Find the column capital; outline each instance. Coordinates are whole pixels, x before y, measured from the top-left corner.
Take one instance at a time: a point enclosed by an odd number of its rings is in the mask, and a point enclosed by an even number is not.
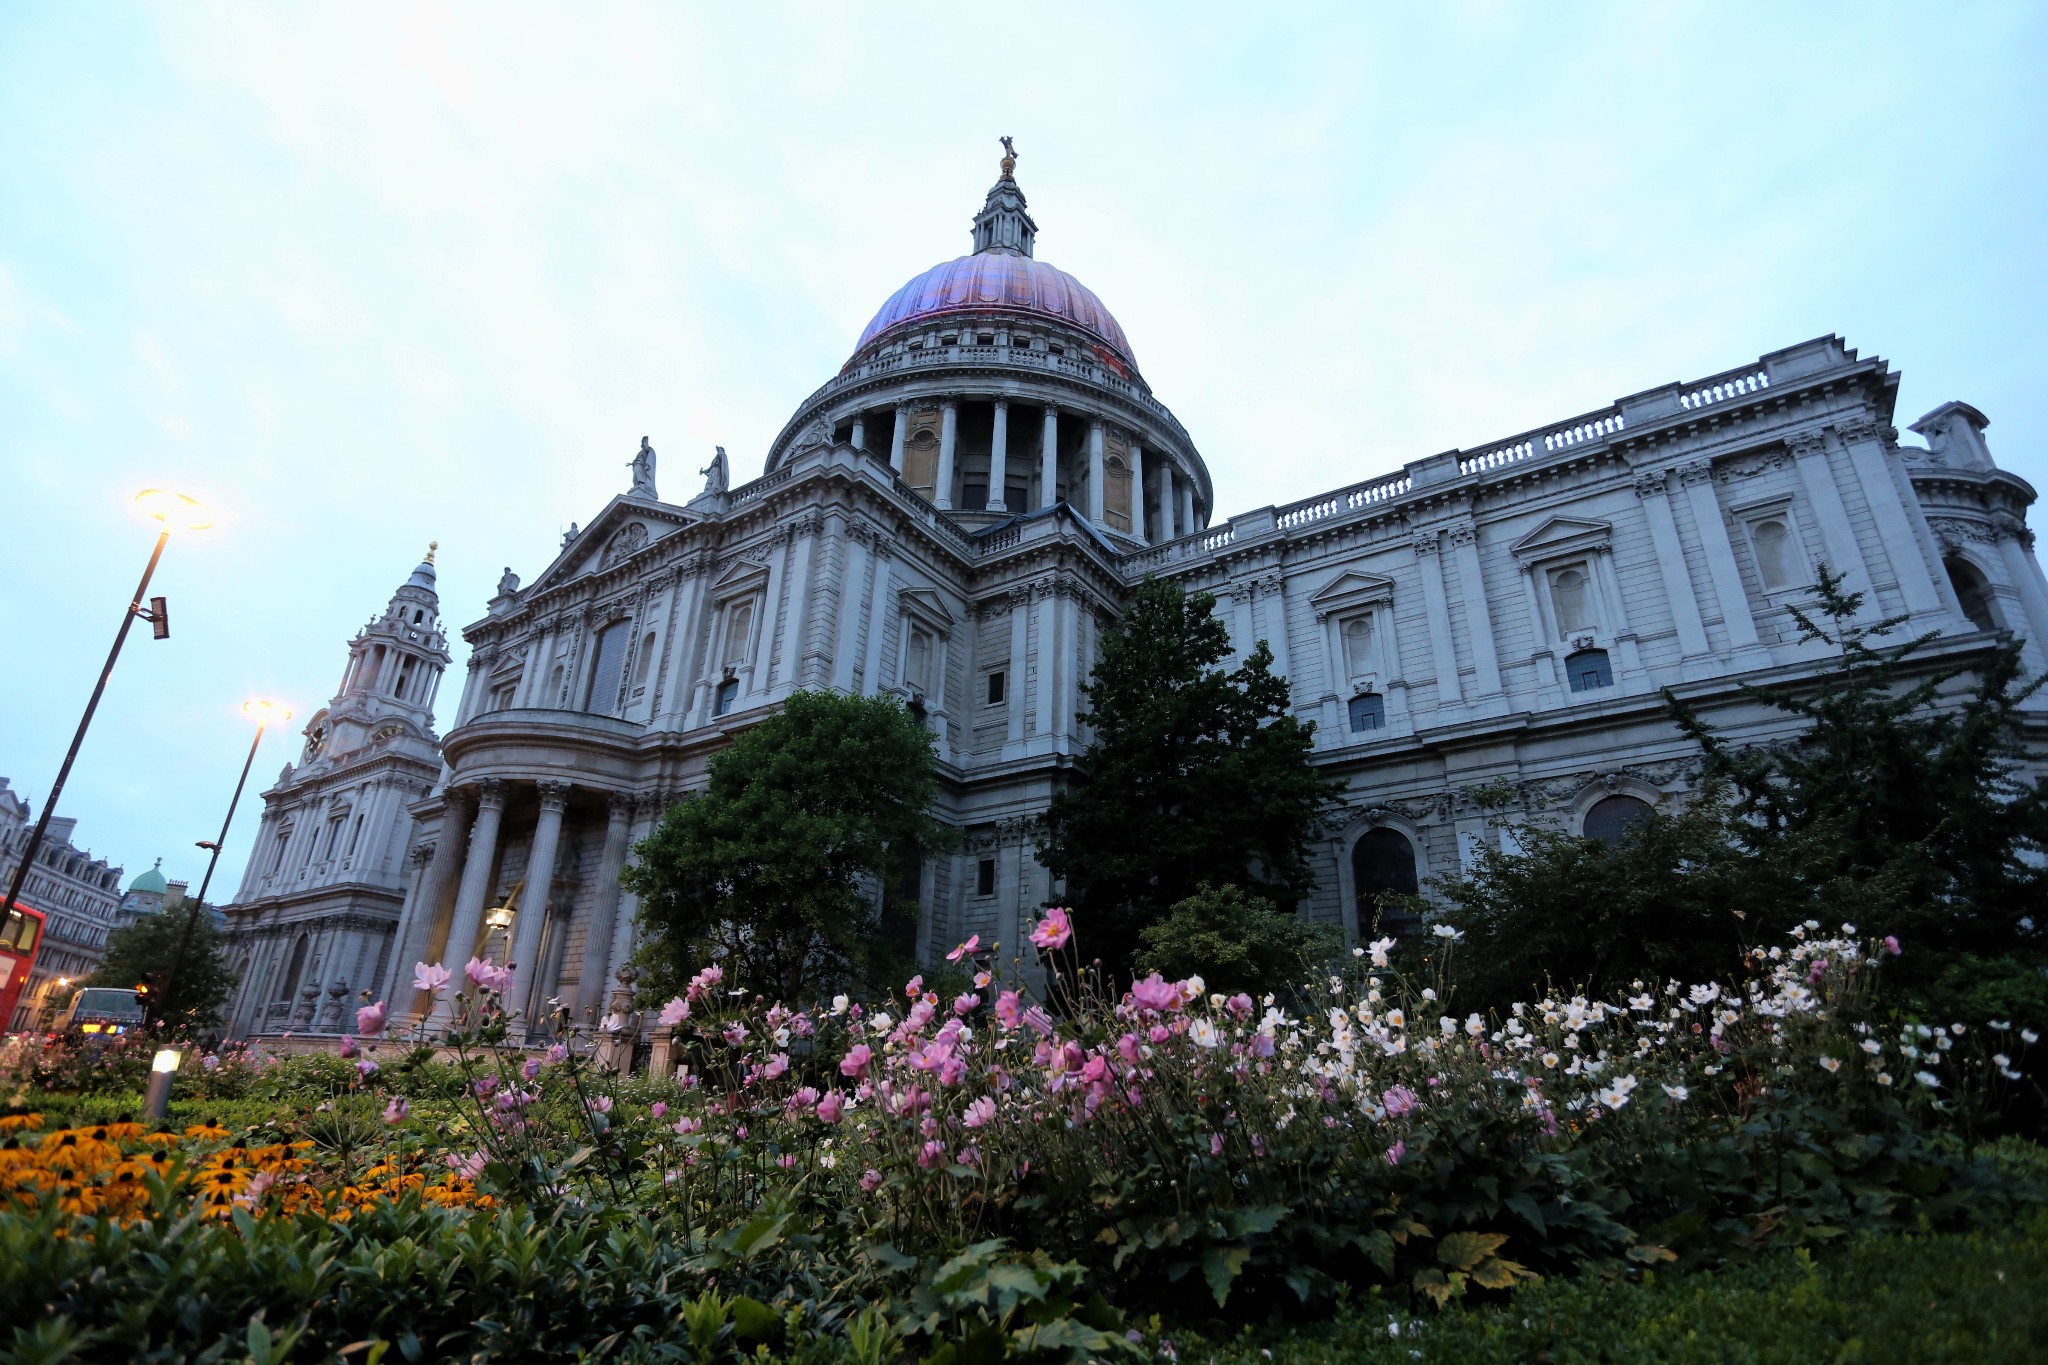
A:
[[[1412,531],[1411,542],[1415,553],[1419,558],[1436,554],[1439,548],[1440,528],[1430,527]]]
[[[488,778],[477,781],[472,786],[479,809],[502,808],[506,799],[506,783],[497,778]]]
[[[1005,396],[998,396],[990,400],[995,408],[1006,412],[1009,405],[1009,399]]]
[[[1712,466],[1710,460],[1698,459],[1677,466],[1675,471],[1683,485],[1689,486],[1709,482],[1712,477]]]
[[[1638,498],[1650,498],[1664,495],[1666,491],[1666,473],[1662,470],[1644,470],[1637,472],[1633,481],[1633,491]]]
[[[539,792],[541,811],[559,813],[565,810],[572,787],[572,783],[556,780],[541,780],[535,784]]]
[[[632,793],[615,791],[607,794],[607,809],[608,817],[613,820],[630,819],[638,803],[638,799]]]

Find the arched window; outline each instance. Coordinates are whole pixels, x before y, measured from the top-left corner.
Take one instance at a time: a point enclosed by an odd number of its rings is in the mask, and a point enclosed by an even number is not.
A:
[[[1348,707],[1349,729],[1354,732],[1376,731],[1383,728],[1385,723],[1385,712],[1384,699],[1380,694],[1367,692],[1351,697]]]
[[[1344,620],[1341,629],[1345,668],[1348,678],[1360,678],[1371,671],[1370,660],[1372,640],[1372,621],[1370,615],[1361,615]]]
[[[602,629],[597,636],[584,710],[609,714],[616,709],[625,652],[628,641],[628,623],[616,622]]]
[[[1566,658],[1565,663],[1570,691],[1579,692],[1609,687],[1614,684],[1609,656],[1604,650],[1589,649],[1574,652]]]
[[[1944,561],[1944,566],[1964,614],[1978,630],[1996,631],[2000,626],[1993,608],[1990,586],[1982,574],[1970,563],[1959,556],[1949,556]]]
[[[1562,634],[1589,628],[1593,625],[1589,609],[1589,581],[1583,566],[1575,565],[1558,571],[1552,578],[1552,599],[1557,618],[1558,630]]]
[[[1771,517],[1755,523],[1751,529],[1751,539],[1763,588],[1768,592],[1792,586],[1794,576],[1789,529],[1783,518]]]
[[[930,692],[929,679],[932,645],[932,638],[926,630],[912,626],[906,650],[904,682],[907,687],[919,692]]]
[[[291,997],[299,977],[304,967],[309,944],[308,936],[301,934],[295,943],[287,969],[278,984],[274,999],[287,1002]]]
[[[1363,834],[1353,846],[1351,856],[1358,925],[1363,929],[1374,924],[1377,919],[1410,920],[1410,916],[1397,912],[1394,917],[1381,916],[1379,901],[1382,895],[1414,896],[1419,892],[1415,852],[1410,840],[1398,830],[1377,826]]]
[[[748,654],[754,610],[753,599],[728,606],[724,645],[721,662],[724,666],[734,666],[744,662]]]
[[[1583,837],[1612,846],[1618,845],[1630,828],[1644,821],[1652,813],[1652,806],[1637,797],[1625,795],[1611,795],[1597,802],[1585,815],[1582,826]]]

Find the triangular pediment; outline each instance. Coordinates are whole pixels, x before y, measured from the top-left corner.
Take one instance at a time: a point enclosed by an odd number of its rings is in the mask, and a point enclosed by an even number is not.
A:
[[[941,626],[952,626],[957,618],[948,610],[940,596],[929,589],[906,588],[899,592],[899,602],[901,606],[925,617],[932,622]]]
[[[1562,516],[1554,516],[1513,544],[1512,553],[1524,557],[1606,543],[1611,538],[1612,528],[1608,522]]]
[[[668,505],[622,495],[614,497],[588,526],[579,529],[574,539],[565,544],[556,558],[534,583],[522,589],[521,596],[615,566],[647,547],[703,519],[698,515]]]
[[[1391,596],[1395,588],[1394,580],[1386,577],[1357,570],[1347,570],[1339,574],[1310,596],[1309,600],[1314,607],[1327,607]]]
[[[710,590],[713,599],[724,598],[763,585],[769,575],[765,565],[756,561],[742,558],[734,560],[721,570],[713,580]]]

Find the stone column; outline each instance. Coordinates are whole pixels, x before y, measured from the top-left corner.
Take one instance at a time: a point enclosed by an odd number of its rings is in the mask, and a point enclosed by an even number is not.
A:
[[[635,949],[637,941],[637,897],[622,888],[620,892],[611,941],[609,962],[603,975],[606,980],[614,978],[617,971],[627,963]],[[664,815],[669,803],[669,797],[661,792],[640,798],[635,804],[635,819],[628,837],[627,858],[631,855],[631,846],[648,837]]]
[[[1050,582],[1036,584],[1033,589],[1037,631],[1035,716],[1037,741],[1049,751],[1054,732],[1054,679],[1058,670],[1057,637],[1055,627],[1055,600]]]
[[[613,793],[609,799],[606,837],[596,874],[596,892],[582,954],[572,1023],[588,1023],[594,1021],[605,1000],[607,968],[621,894],[619,879],[629,851],[634,799],[625,793]]]
[[[868,610],[868,620],[863,665],[862,691],[869,696],[879,692],[882,685],[883,644],[888,620],[888,600],[891,586],[890,551],[889,543],[877,536],[871,548],[874,559],[873,582]]]
[[[948,398],[942,405],[941,438],[934,492],[934,504],[943,511],[953,508],[952,494],[955,466],[957,431],[957,401]]]
[[[414,937],[416,924],[421,915],[431,915],[431,911],[422,908],[421,898],[435,851],[437,844],[431,846],[424,844],[413,846],[406,858],[413,866],[413,872],[393,930],[391,960],[384,979],[376,984],[383,998],[395,1001],[402,982],[401,965],[410,966],[403,961]]]
[[[1497,649],[1476,541],[1476,526],[1468,521],[1451,527],[1449,536],[1466,617],[1468,635],[1475,668],[1475,694],[1481,697],[1496,695],[1502,691]]]
[[[445,792],[441,823],[432,854],[420,882],[409,919],[401,915],[402,936],[395,947],[389,999],[409,1002],[399,1015],[407,1025],[418,1021],[430,1006],[424,995],[410,989],[411,974],[418,962],[434,960],[436,931],[442,921],[443,905],[463,868],[467,843],[464,830],[472,822],[472,794],[459,788]],[[462,963],[455,962],[450,969],[459,973]],[[437,956],[446,959],[445,946]]]
[[[1925,524],[1916,525],[1906,506],[1894,475],[1892,463],[1873,423],[1864,418],[1843,423],[1834,431],[1847,453],[1861,483],[1908,612],[1915,616],[1945,613],[1921,539]]]
[[[503,782],[490,778],[478,784],[477,811],[470,833],[463,872],[442,957],[455,978],[434,1009],[431,1021],[435,1027],[447,1024],[453,1017],[453,994],[464,987],[462,969],[473,952],[485,900],[490,893],[505,795]],[[453,830],[444,831],[443,839],[456,838]]]
[[[1143,470],[1144,450],[1134,439],[1129,446],[1129,457],[1132,480],[1131,487],[1131,535],[1142,544],[1147,542],[1146,526],[1145,493]]]
[[[562,824],[571,785],[556,781],[538,782],[540,811],[526,872],[525,901],[518,907],[515,935],[509,961],[516,973],[505,1001],[507,1010],[526,1009],[528,1021],[532,1018],[530,995],[540,976],[539,948],[551,898],[554,866],[559,850]]]
[[[889,459],[890,468],[900,476],[904,468],[904,456],[909,412],[908,405],[898,404],[894,412],[894,422]]]
[[[1007,459],[1007,419],[1008,399],[998,397],[993,403],[993,422],[987,510],[995,512],[1007,511],[1006,494]]]
[[[838,540],[843,549],[841,567],[837,580],[836,640],[833,648],[831,686],[841,693],[855,693],[855,678],[866,573],[867,529],[856,524],[845,529]]]
[[[1437,682],[1437,705],[1442,706],[1461,702],[1462,695],[1448,613],[1448,604],[1439,555],[1439,530],[1432,528],[1418,531],[1413,536],[1413,546],[1419,562]]]
[[[1670,605],[1682,656],[1691,657],[1706,654],[1708,645],[1696,593],[1680,544],[1663,471],[1645,471],[1636,477],[1635,490],[1644,512],[1665,592]]]
[[[1193,493],[1192,480],[1179,483],[1179,519],[1180,535],[1192,534],[1201,528],[1197,525]]]
[[[794,536],[789,553],[790,564],[789,609],[784,627],[779,666],[772,681],[777,684],[800,686],[804,684],[812,588],[812,567],[817,539],[817,522],[808,515],[793,526]]]
[[[1170,460],[1163,460],[1159,488],[1158,529],[1160,542],[1171,541],[1182,533],[1175,520],[1176,497],[1176,480],[1174,468]]]
[[[1827,454],[1825,440],[1819,434],[1809,433],[1789,437],[1785,443],[1794,460],[1825,547],[1827,565],[1831,572],[1844,576],[1843,591],[1864,595],[1859,620],[1877,616],[1881,610]]]
[[[852,419],[851,446],[857,451],[865,451],[865,429],[864,414],[856,413]]]
[[[1088,518],[1099,529],[1105,525],[1104,477],[1104,433],[1100,418],[1090,420],[1088,431]]]
[[[1536,664],[1538,685],[1554,692],[1559,684],[1556,662],[1556,638],[1543,605],[1543,593],[1537,581],[1536,565],[1524,563],[1520,568],[1526,607],[1530,615],[1534,645],[1532,657]]]
[[[1713,483],[1711,464],[1704,459],[1679,466],[1677,472],[1692,510],[1732,648],[1739,649],[1757,648],[1760,642],[1725,521]]]
[[[1041,488],[1039,503],[1040,508],[1051,507],[1058,500],[1057,477],[1058,412],[1056,408],[1048,406],[1044,409],[1041,452]]]

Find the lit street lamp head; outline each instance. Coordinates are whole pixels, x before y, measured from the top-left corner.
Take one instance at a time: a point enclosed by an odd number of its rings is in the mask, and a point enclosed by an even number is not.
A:
[[[260,726],[274,722],[287,722],[292,719],[294,713],[291,707],[281,702],[270,699],[251,699],[241,704],[244,712],[256,720]]]
[[[147,489],[137,494],[136,501],[145,513],[160,522],[167,531],[194,531],[206,529],[213,525],[212,513],[201,503],[186,495],[162,489]]]

